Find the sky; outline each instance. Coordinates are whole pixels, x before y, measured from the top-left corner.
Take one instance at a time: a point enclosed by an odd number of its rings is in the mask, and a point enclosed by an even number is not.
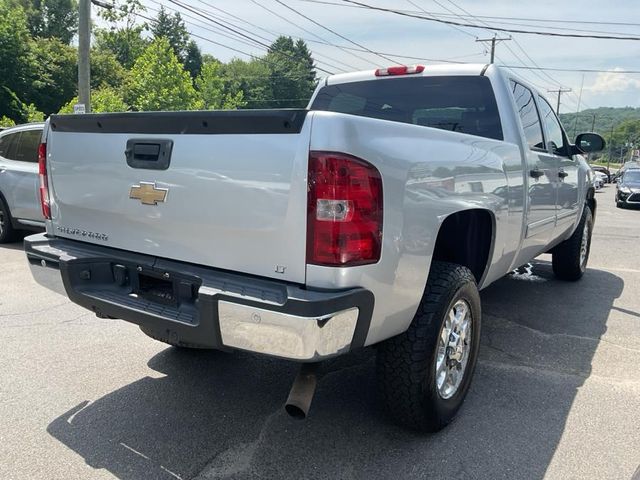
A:
[[[319,68],[332,72],[370,69],[398,64],[434,64],[446,61],[489,63],[488,43],[476,42],[476,38],[489,38],[495,34],[512,39],[497,43],[496,64],[514,66],[535,66],[570,69],[606,70],[599,73],[536,71],[512,68],[522,77],[542,90],[572,89],[561,96],[561,112],[576,112],[580,101],[580,110],[602,106],[625,107],[640,107],[640,74],[615,73],[626,70],[640,71],[640,41],[554,37],[494,31],[492,27],[591,35],[640,36],[640,0],[539,0],[535,1],[475,0],[356,0],[369,5],[415,13],[463,23],[479,25],[484,28],[452,26],[359,7],[342,0],[289,0],[204,0],[176,0],[205,15],[208,19],[177,5],[170,0],[142,0],[149,16],[154,16],[161,3],[169,10],[180,10],[189,32],[203,38],[194,38],[202,50],[226,62],[234,57],[249,59],[248,54],[259,56],[265,53],[266,48],[212,23],[212,19],[268,45],[279,33],[306,39]],[[290,10],[285,4],[336,33],[335,34]],[[361,48],[351,42],[384,56],[352,50]],[[547,93],[554,106],[557,93]],[[539,22],[530,19],[554,20],[563,22]],[[498,19],[485,17],[514,17],[519,19]],[[566,21],[595,23],[566,23]]]

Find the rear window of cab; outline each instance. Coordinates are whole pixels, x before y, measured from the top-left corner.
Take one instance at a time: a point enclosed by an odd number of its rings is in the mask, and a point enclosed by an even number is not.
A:
[[[481,76],[436,76],[432,77],[401,77],[367,81],[362,81],[326,86],[319,91],[310,109],[328,111],[430,127],[488,138],[502,140],[503,136],[498,110],[493,90],[489,78]]]

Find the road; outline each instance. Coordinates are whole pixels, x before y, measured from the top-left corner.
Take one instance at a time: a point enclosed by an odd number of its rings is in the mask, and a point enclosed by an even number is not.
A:
[[[281,408],[296,370],[293,364],[240,353],[183,352],[146,338],[136,327],[121,321],[102,320],[32,282],[19,243],[0,248],[0,479],[188,479],[252,478],[411,479],[443,478],[514,479],[630,479],[640,462],[640,211],[615,209],[612,185],[597,195],[599,205],[589,270],[579,283],[563,283],[552,278],[548,255],[539,258],[520,274],[507,276],[482,292],[484,317],[480,360],[468,399],[455,422],[438,435],[420,435],[402,430],[385,417],[376,398],[373,352],[367,350],[326,365],[308,421],[298,421],[288,418]]]

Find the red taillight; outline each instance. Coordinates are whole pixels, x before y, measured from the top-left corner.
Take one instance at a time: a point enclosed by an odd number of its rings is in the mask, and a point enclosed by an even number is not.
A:
[[[38,148],[39,178],[39,189],[42,213],[45,219],[51,219],[50,204],[48,185],[48,181],[46,159],[46,143],[41,143]]]
[[[382,238],[383,208],[382,182],[379,171],[372,165],[365,161],[346,154],[326,152],[311,152],[309,159],[308,184],[307,253],[307,263],[328,266],[350,266],[374,263],[380,259]]]
[[[420,65],[406,66],[394,66],[386,68],[378,69],[375,72],[375,76],[391,76],[398,75],[415,74],[423,72],[426,66]]]

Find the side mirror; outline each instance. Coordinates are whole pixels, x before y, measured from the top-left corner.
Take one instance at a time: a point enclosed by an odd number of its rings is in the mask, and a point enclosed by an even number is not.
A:
[[[606,143],[603,137],[596,133],[582,133],[577,135],[575,142],[576,153],[593,153],[602,151],[605,147]]]

